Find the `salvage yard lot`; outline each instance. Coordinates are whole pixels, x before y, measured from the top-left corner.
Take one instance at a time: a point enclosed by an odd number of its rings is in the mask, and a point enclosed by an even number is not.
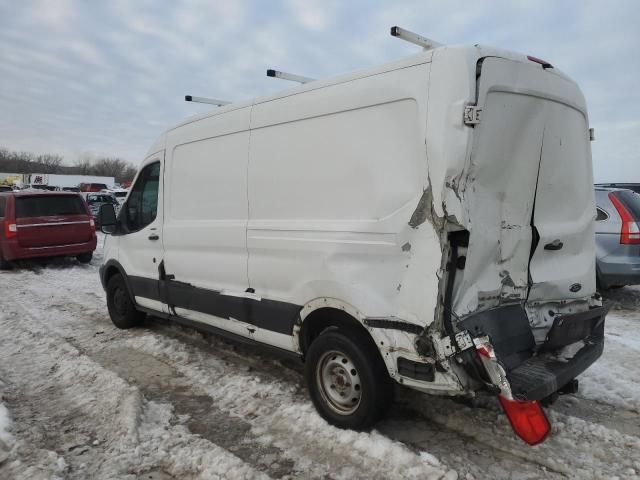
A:
[[[421,478],[436,479],[527,478],[640,478],[640,289],[627,287],[610,293],[615,305],[607,319],[605,355],[580,378],[580,393],[563,397],[547,410],[553,425],[552,435],[544,444],[531,448],[516,438],[494,399],[481,397],[474,405],[449,399],[430,397],[399,388],[390,416],[370,433],[342,431],[328,425],[316,414],[304,388],[300,366],[253,347],[241,346],[152,318],[144,328],[120,331],[110,323],[98,275],[102,236],[92,264],[84,266],[71,259],[24,264],[14,271],[0,272],[0,400],[0,421],[0,479],[99,478],[207,479],[212,478]]]

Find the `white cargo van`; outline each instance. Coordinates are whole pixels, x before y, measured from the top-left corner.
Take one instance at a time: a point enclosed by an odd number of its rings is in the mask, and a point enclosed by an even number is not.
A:
[[[228,106],[188,120],[163,133],[149,151],[116,221],[107,205],[101,211],[103,229],[109,233],[100,273],[113,322],[120,328],[134,327],[145,313],[263,344],[300,357],[306,364],[306,379],[316,408],[326,420],[340,427],[367,428],[382,416],[391,402],[394,382],[431,394],[470,396],[481,390],[497,395],[517,434],[532,445],[545,439],[550,426],[539,402],[576,388],[576,377],[602,354],[605,308],[595,289],[594,206],[589,126],[585,101],[577,85],[554,66],[533,57],[475,46],[435,48],[388,64],[298,86],[278,94]]]

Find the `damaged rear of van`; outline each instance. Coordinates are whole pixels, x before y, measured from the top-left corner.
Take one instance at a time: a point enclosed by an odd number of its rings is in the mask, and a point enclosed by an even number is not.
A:
[[[463,108],[464,129],[445,124],[437,135],[427,134],[427,156],[440,164],[430,176],[432,189],[426,192],[425,206],[431,204],[431,219],[439,235],[442,258],[439,280],[439,300],[434,326],[446,336],[434,339],[433,343],[450,341],[450,370],[464,369],[463,389],[479,384],[496,393],[517,434],[532,445],[543,440],[550,429],[539,402],[578,388],[575,378],[603,353],[604,321],[607,311],[595,289],[594,206],[590,144],[591,135],[585,101],[577,85],[552,65],[537,58],[478,50],[478,58],[466,58],[472,74],[469,93],[461,107],[447,80],[447,63],[451,71],[463,52],[440,56],[435,51],[432,65],[430,100],[447,91],[453,96],[440,112],[429,111],[428,126],[438,125],[438,117],[447,118],[446,111]]]
[[[384,65],[333,78],[310,82],[282,93],[224,107],[188,120],[165,132],[151,148],[114,225],[100,219],[108,238],[101,273],[111,317],[118,327],[132,327],[147,313],[247,341],[258,342],[303,359],[312,400],[325,420],[344,428],[367,428],[381,418],[391,402],[394,382],[431,394],[472,396],[481,390],[497,396],[517,434],[530,445],[543,441],[551,427],[539,403],[577,388],[576,377],[602,354],[606,309],[595,290],[594,201],[588,116],[585,101],[577,85],[554,66],[537,58],[475,46],[437,48]]]

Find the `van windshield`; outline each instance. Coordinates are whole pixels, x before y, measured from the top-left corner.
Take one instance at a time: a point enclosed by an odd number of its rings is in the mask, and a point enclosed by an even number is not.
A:
[[[76,196],[52,195],[39,195],[31,197],[20,197],[16,198],[16,218],[36,217],[70,215],[79,215],[86,214],[81,198]]]

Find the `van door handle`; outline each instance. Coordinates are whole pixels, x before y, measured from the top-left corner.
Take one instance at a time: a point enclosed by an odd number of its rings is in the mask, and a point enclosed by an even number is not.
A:
[[[149,240],[153,240],[154,241],[159,240],[159,236],[156,234],[151,234],[148,238]]]
[[[545,245],[544,248],[546,250],[551,250],[556,251],[562,249],[563,245],[563,242],[562,242],[558,239],[555,240]]]

